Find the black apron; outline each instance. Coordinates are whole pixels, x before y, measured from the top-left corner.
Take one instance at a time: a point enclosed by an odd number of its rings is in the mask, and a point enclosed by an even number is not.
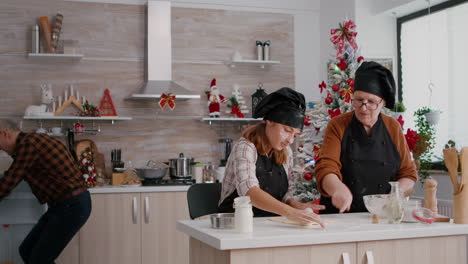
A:
[[[399,153],[390,136],[380,115],[378,120],[371,130],[371,135],[368,136],[363,125],[354,116],[350,125],[346,130],[343,137],[341,145],[342,149],[340,159],[342,166],[341,172],[343,176],[343,182],[350,190],[353,196],[350,212],[367,212],[363,200],[363,196],[374,194],[385,194],[390,192],[390,184],[387,182],[396,180],[396,176],[401,164],[401,159]],[[320,213],[337,213],[340,211],[332,205],[331,197],[320,197],[320,203],[326,206],[326,210],[321,210]]]
[[[282,199],[288,190],[288,180],[287,175],[284,169],[283,165],[277,165],[274,161],[274,154],[270,159],[265,155],[258,154],[256,165],[256,176],[259,182],[259,188],[268,193],[276,199],[282,202]],[[232,194],[225,198],[219,207],[219,212],[234,212],[233,203],[235,198],[239,197],[236,189]],[[255,217],[272,216],[276,216],[276,214],[269,212],[253,207],[254,218]]]

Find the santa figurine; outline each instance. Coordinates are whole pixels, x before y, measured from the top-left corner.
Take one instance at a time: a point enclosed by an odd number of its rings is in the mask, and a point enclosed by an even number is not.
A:
[[[208,91],[207,94],[208,98],[209,116],[212,117],[220,117],[220,103],[226,103],[227,99],[222,95],[219,92],[219,90],[216,85],[216,80],[214,77],[211,82],[210,89],[209,93]]]

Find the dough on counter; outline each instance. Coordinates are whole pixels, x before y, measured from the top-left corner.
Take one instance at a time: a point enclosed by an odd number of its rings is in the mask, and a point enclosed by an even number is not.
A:
[[[271,217],[267,219],[276,222],[293,225],[309,227],[320,227],[319,223],[311,222],[307,224],[304,224],[294,221],[282,216],[277,216],[279,217]],[[325,224],[328,224],[328,222],[325,222]]]

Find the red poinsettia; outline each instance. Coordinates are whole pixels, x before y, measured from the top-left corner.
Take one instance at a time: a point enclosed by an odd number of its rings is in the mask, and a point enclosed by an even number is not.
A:
[[[345,71],[347,67],[348,66],[346,62],[343,58],[339,58],[339,63],[336,65],[342,70],[340,71]]]
[[[347,83],[353,90],[354,88],[354,79],[353,78],[349,78],[347,81]]]
[[[409,148],[412,153],[413,153],[413,157],[416,159],[420,157],[423,153],[425,153],[430,145],[430,140],[431,136],[429,135],[422,134],[408,128],[406,134],[404,135]]]

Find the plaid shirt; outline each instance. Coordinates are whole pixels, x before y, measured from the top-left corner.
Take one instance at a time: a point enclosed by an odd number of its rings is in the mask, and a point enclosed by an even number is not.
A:
[[[6,196],[24,179],[29,185],[33,193],[41,203],[46,203],[53,205],[66,199],[71,197],[73,192],[86,189],[84,179],[78,165],[68,150],[62,142],[57,139],[44,134],[28,133],[20,132],[16,141],[16,146],[12,158],[14,159],[9,169],[4,173],[4,177],[0,178],[0,200]]]
[[[249,189],[256,186],[259,187],[259,183],[256,174],[256,165],[258,154],[255,145],[243,137],[234,145],[228,160],[222,185],[221,198],[220,196],[219,206],[223,200],[236,190],[239,196],[245,196]],[[288,191],[282,199],[283,202],[293,198],[294,184],[293,174],[292,171],[293,165],[292,150],[288,145],[287,150],[287,162],[283,166],[288,176]]]

